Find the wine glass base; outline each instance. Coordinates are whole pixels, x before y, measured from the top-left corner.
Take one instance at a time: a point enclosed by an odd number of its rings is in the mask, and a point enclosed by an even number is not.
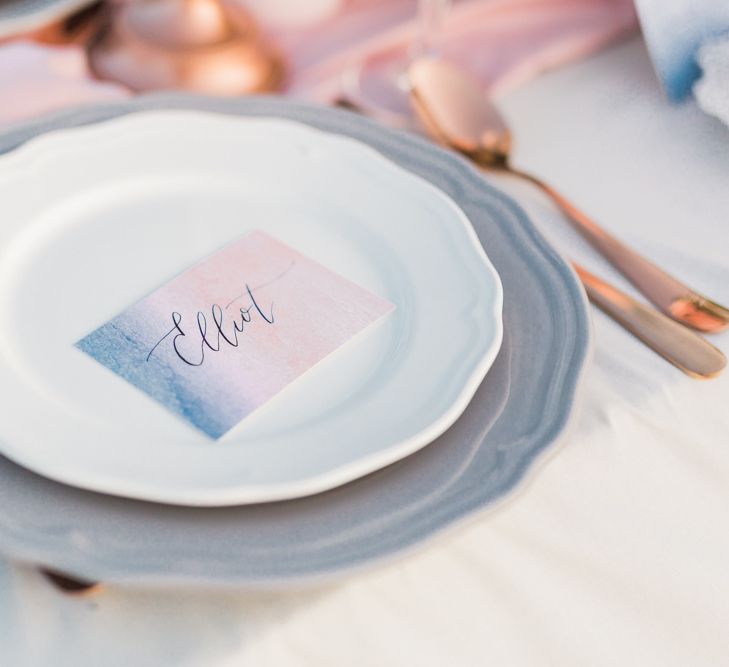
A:
[[[409,100],[409,86],[407,72],[411,59],[409,53],[403,49],[394,49],[369,56],[362,62],[346,71],[343,80],[343,94],[347,102],[374,117],[390,125],[400,127],[411,127],[413,123],[413,116]]]

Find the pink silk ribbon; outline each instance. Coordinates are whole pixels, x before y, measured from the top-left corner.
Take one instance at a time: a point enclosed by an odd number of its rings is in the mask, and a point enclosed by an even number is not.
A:
[[[586,56],[636,29],[637,24],[632,0],[464,0],[455,3],[447,15],[444,27],[444,55],[458,62],[475,74],[494,95],[517,86],[545,70]],[[413,0],[349,0],[338,13],[315,25],[297,30],[269,28],[269,34],[286,56],[289,72],[286,94],[326,103],[339,95],[343,71],[369,54],[391,50],[404,52],[417,36],[418,27]],[[78,46],[53,47],[19,39],[0,46],[0,124],[5,125],[68,106],[119,98],[130,95],[122,86],[95,81],[89,74],[82,51]]]

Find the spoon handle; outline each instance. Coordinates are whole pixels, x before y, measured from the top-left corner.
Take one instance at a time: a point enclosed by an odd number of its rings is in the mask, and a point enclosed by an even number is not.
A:
[[[660,309],[676,320],[695,329],[711,333],[720,331],[729,327],[729,310],[694,291],[610,234],[553,188],[537,177],[509,166],[507,171],[527,180],[538,187],[557,203],[578,231],[644,294]]]
[[[651,307],[638,301],[602,280],[582,267],[575,264],[574,268],[580,278],[591,301],[648,346],[682,371],[692,377],[702,379],[716,377],[725,367],[727,362],[724,354],[700,336]]]

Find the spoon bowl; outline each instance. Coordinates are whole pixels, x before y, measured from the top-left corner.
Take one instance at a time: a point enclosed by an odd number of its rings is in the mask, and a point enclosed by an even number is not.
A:
[[[481,166],[507,166],[511,150],[511,133],[502,115],[467,75],[444,61],[434,58],[422,58],[413,63],[408,72],[411,89],[411,100],[419,118],[429,133],[441,143],[462,153]]]

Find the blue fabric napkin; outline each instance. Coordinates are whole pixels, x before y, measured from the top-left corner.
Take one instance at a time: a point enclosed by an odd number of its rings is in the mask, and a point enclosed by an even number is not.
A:
[[[702,73],[696,56],[701,45],[706,41],[729,32],[729,0],[636,0],[636,5],[646,42],[658,74],[669,98],[674,101],[682,99],[688,95],[694,82]]]

